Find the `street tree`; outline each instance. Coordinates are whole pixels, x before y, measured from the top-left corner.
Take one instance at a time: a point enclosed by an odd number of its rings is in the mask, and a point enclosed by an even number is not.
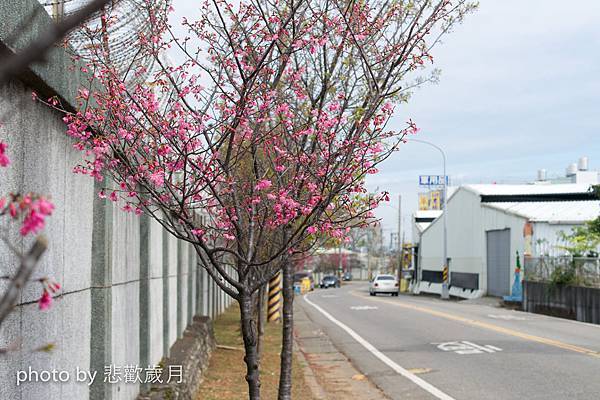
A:
[[[202,266],[224,291],[239,303],[250,399],[260,399],[256,322],[253,306],[255,293],[281,268],[284,273],[284,316],[282,360],[279,399],[290,399],[292,332],[292,259],[325,236],[342,239],[353,226],[360,226],[373,217],[372,211],[388,194],[367,195],[364,177],[377,172],[377,166],[391,154],[407,136],[418,130],[411,120],[402,129],[392,130],[386,126],[396,103],[406,99],[408,79],[432,61],[431,47],[475,6],[465,1],[377,1],[327,0],[241,1],[207,0],[199,3],[200,18],[183,22],[188,36],[178,38],[169,22],[168,13],[148,1],[144,2],[152,34],[141,34],[132,40],[140,56],[153,58],[153,69],[133,63],[131,69],[116,68],[111,55],[110,26],[117,23],[107,6],[99,25],[86,28],[94,57],[84,58],[82,71],[89,74],[89,85],[79,91],[80,107],[77,113],[66,113],[67,132],[88,158],[74,170],[108,182],[99,195],[121,205],[125,212],[147,213],[165,227],[172,235],[193,245]],[[165,55],[176,50],[185,59],[176,64]]]

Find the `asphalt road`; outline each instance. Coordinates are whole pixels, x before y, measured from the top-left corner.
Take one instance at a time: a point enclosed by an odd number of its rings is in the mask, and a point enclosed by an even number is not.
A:
[[[600,326],[499,308],[489,300],[444,302],[436,298],[419,296],[368,296],[367,284],[356,282],[338,289],[318,289],[296,301],[331,339],[335,346],[349,358],[357,368],[382,390],[390,399],[441,399],[445,400],[522,399],[535,400],[600,399]]]

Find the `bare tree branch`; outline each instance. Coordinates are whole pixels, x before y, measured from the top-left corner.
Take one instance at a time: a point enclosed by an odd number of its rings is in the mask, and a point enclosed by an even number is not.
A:
[[[17,54],[8,55],[5,60],[0,65],[0,84],[2,84],[10,78],[19,74],[33,62],[44,60],[46,53],[52,46],[63,38],[73,29],[85,22],[88,18],[107,4],[109,0],[93,0],[76,12],[68,16],[59,22],[53,24],[31,44],[23,50]]]
[[[4,320],[10,313],[15,305],[20,294],[23,288],[28,281],[34,269],[47,247],[47,240],[42,236],[38,237],[28,253],[23,256],[18,271],[12,279],[3,297],[0,301],[0,327]]]

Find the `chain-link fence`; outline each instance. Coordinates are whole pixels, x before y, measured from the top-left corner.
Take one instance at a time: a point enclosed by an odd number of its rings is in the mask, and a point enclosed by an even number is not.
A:
[[[525,263],[524,274],[525,280],[577,286],[596,287],[600,287],[600,259],[598,258],[560,256],[556,257],[525,257]]]

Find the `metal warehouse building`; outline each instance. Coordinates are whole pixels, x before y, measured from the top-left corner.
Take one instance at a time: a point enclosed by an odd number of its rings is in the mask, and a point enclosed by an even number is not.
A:
[[[516,261],[516,251],[533,257],[558,251],[559,231],[569,232],[572,228],[598,216],[600,203],[589,191],[590,184],[547,184],[505,185],[461,185],[449,198],[447,204],[448,253],[450,270],[451,295],[466,298],[480,297],[486,294],[494,296],[510,295]],[[443,254],[443,216],[439,216],[421,232],[418,261],[418,280],[414,289],[417,292],[441,293]]]

